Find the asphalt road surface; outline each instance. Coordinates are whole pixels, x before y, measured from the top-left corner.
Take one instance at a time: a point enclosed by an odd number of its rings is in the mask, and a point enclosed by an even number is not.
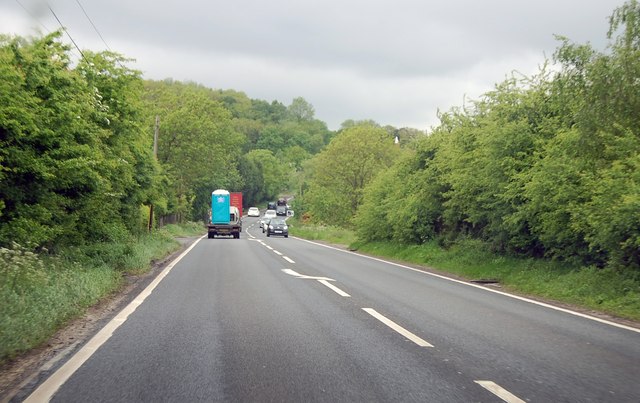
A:
[[[224,238],[202,239],[170,266],[139,297],[33,392],[27,401],[82,402],[296,402],[309,401],[332,402],[640,402],[640,331],[587,317],[480,287],[291,237],[266,237],[257,227],[256,218],[245,218],[241,239]]]

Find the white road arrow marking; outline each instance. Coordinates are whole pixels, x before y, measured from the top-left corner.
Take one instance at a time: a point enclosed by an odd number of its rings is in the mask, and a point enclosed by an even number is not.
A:
[[[302,279],[307,279],[316,280],[321,281],[319,280],[330,281],[334,281],[336,280],[330,278],[324,277],[319,277],[303,275],[293,270],[289,269],[282,269],[282,271],[286,274]]]
[[[334,285],[329,282],[336,280],[330,278],[324,277],[319,277],[303,275],[293,270],[289,269],[281,269],[284,273],[295,277],[301,279],[305,279],[316,280],[338,294],[343,297],[350,297],[350,295]]]

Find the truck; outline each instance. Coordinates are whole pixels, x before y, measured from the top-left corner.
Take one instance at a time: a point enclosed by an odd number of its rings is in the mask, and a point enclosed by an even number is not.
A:
[[[242,229],[241,210],[242,212],[242,197],[234,197],[232,202],[231,193],[224,189],[218,189],[212,192],[211,207],[211,218],[208,226],[208,238],[211,239],[217,236],[232,236],[239,240]],[[240,206],[236,206],[239,200]]]
[[[240,218],[242,218],[243,212],[243,202],[242,193],[240,192],[230,192],[230,205],[238,208],[240,216]]]

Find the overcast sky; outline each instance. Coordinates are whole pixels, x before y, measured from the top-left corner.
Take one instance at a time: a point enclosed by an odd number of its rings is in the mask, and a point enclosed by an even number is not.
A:
[[[327,123],[330,129],[338,129],[344,120],[372,119],[380,124],[426,130],[438,124],[437,113],[463,104],[464,99],[477,99],[515,70],[528,75],[535,73],[546,58],[551,58],[558,45],[554,35],[562,35],[577,43],[590,43],[599,50],[605,50],[609,16],[624,0],[250,0],[49,0],[48,4],[80,48],[98,51],[110,49],[136,61],[129,66],[142,71],[145,78],[157,80],[168,78],[199,83],[211,88],[240,90],[250,97],[290,104],[293,98],[301,96],[314,106],[317,118]],[[44,0],[0,0],[0,33],[27,36],[50,32],[60,27]]]

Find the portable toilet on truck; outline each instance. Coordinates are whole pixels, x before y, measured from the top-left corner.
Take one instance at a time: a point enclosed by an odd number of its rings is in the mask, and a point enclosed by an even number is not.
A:
[[[212,192],[211,207],[211,221],[208,225],[208,238],[214,238],[217,236],[232,236],[239,240],[242,229],[242,224],[240,212],[236,206],[231,205],[230,196],[230,192],[223,189],[219,189]]]
[[[219,189],[212,192],[212,203],[211,201],[212,209],[212,224],[229,224],[230,216],[230,191]]]

